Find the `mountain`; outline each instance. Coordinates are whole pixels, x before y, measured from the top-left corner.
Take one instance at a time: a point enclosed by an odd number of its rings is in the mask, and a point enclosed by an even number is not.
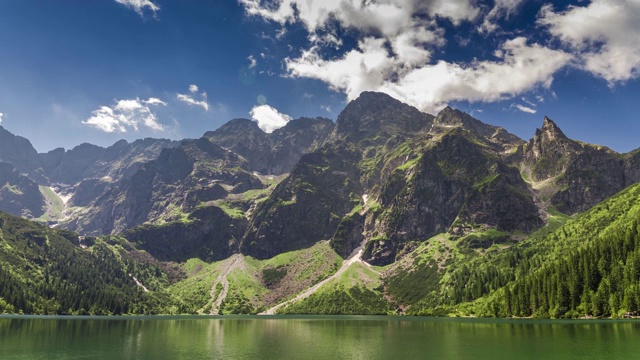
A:
[[[205,133],[204,137],[209,139],[213,143],[230,150],[243,157],[247,160],[250,169],[265,175],[271,174],[280,175],[289,172],[294,165],[300,160],[301,156],[320,146],[327,138],[334,126],[331,120],[324,118],[301,118],[288,122],[285,126],[267,134],[259,128],[256,122],[245,119],[234,119],[214,131]]]
[[[524,148],[521,168],[523,175],[531,180],[532,187],[544,194],[548,199],[549,205],[566,214],[571,214],[587,210],[599,202],[613,195],[628,186],[640,181],[638,170],[638,153],[619,154],[609,148],[580,142],[569,139],[551,119],[545,117],[542,129],[537,129],[535,135]]]
[[[38,156],[24,171],[11,162],[0,163],[0,209],[79,232],[85,240],[70,243],[100,255],[105,248],[125,262],[112,262],[111,257],[92,259],[111,269],[134,268],[139,270],[135,283],[154,288],[142,297],[129,290],[130,280],[110,288],[123,290],[129,312],[200,313],[278,313],[456,315],[565,317],[633,315],[638,311],[634,270],[637,247],[637,200],[640,196],[640,150],[621,155],[610,149],[570,139],[548,116],[528,142],[498,127],[487,124],[448,106],[433,117],[382,93],[366,92],[347,105],[335,123],[323,118],[300,118],[269,134],[262,131],[253,120],[235,119],[200,138],[180,141],[145,139],[130,143],[121,141],[106,149],[85,143],[69,151],[58,149]],[[42,264],[20,262],[6,261],[8,267],[41,269]],[[38,232],[21,235],[17,241],[39,242]],[[107,311],[76,306],[64,313]],[[7,149],[0,158],[19,162],[17,155]],[[46,305],[51,299],[39,293],[33,302]],[[0,247],[0,254],[9,254],[15,245]],[[75,239],[68,230],[49,230]],[[55,277],[80,270],[66,268]],[[46,259],[54,264],[62,258]]]
[[[0,162],[10,163],[20,174],[25,174],[34,181],[39,184],[45,184],[48,180],[44,169],[43,168],[37,152],[33,147],[29,140],[11,133],[0,125]]]
[[[38,155],[51,182],[72,185],[87,179],[96,179],[108,177],[110,181],[117,181],[125,177],[129,177],[143,164],[158,157],[162,149],[177,146],[178,142],[162,139],[146,138],[129,143],[123,139],[109,147],[105,148],[85,143],[66,151],[61,148],[55,149],[47,153]]]
[[[323,239],[330,239],[335,250],[346,258],[362,241],[366,243],[365,257],[370,263],[384,265],[391,263],[414,242],[448,230],[461,235],[473,229],[494,228],[503,231],[532,231],[543,224],[532,196],[517,170],[503,153],[522,145],[523,141],[499,128],[485,125],[463,113],[448,108],[436,117],[425,114],[384,94],[365,93],[350,103],[340,115],[328,142],[316,151],[303,157],[290,174],[256,210],[243,240],[242,252],[260,258],[269,258],[281,252],[309,246]]]

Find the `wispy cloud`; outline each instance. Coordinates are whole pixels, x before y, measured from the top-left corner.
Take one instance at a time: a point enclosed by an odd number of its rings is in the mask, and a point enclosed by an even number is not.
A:
[[[290,116],[279,112],[278,110],[268,105],[261,105],[259,106],[255,106],[250,112],[252,119],[257,122],[260,128],[267,133],[271,133],[275,130],[285,126],[291,120]]]
[[[0,112],[0,124],[1,126],[3,119],[4,115],[5,114]]]
[[[521,104],[513,104],[509,107],[514,108],[515,108],[520,111],[531,114],[536,114],[537,112],[537,110],[530,107],[525,106]]]
[[[125,133],[131,129],[138,132],[140,125],[155,131],[160,131],[164,130],[164,126],[158,122],[157,116],[153,111],[151,107],[158,106],[166,106],[167,104],[161,100],[156,98],[150,98],[146,100],[141,100],[138,98],[129,100],[117,100],[115,104],[111,106],[103,106],[92,112],[91,116],[82,123],[94,127],[99,130],[109,133],[117,132],[121,133]]]
[[[197,85],[193,84],[189,86],[189,92],[192,94],[182,94],[178,93],[176,96],[177,100],[192,106],[198,106],[202,108],[208,112],[210,107],[207,100],[207,96],[206,92],[199,93],[200,101],[194,97],[198,95],[199,88]]]
[[[493,7],[491,9],[486,15],[482,24],[478,30],[482,33],[488,33],[493,32],[500,28],[497,22],[502,18],[508,18],[517,11],[520,5],[524,3],[524,0],[496,0]]]
[[[246,59],[250,61],[249,62],[248,68],[251,69],[255,68],[257,65],[257,61],[253,55],[251,55]]]
[[[156,4],[149,0],[115,0],[116,2],[124,5],[132,9],[137,12],[141,16],[143,16],[143,12],[146,7],[155,14],[156,12],[160,10],[160,7]]]

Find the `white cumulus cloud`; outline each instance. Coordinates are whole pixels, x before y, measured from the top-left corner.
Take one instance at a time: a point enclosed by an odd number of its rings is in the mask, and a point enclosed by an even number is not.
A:
[[[131,129],[138,131],[140,125],[144,126],[155,131],[160,131],[164,130],[164,126],[158,122],[157,116],[152,110],[151,106],[164,106],[168,104],[156,98],[150,98],[147,100],[141,100],[137,98],[129,100],[117,100],[115,104],[111,106],[103,106],[92,112],[91,116],[82,123],[96,128],[102,131],[109,133],[117,132],[124,133]]]
[[[146,7],[154,13],[160,10],[160,7],[156,4],[149,0],[115,0],[116,2],[124,5],[132,9],[142,16],[143,15],[143,11]]]
[[[296,55],[283,59],[287,75],[296,78],[310,78],[324,81],[332,90],[343,92],[349,100],[356,99],[362,91],[381,91],[389,94],[424,111],[437,112],[452,101],[491,102],[507,99],[540,87],[547,88],[551,86],[554,73],[572,61],[573,56],[563,51],[532,42],[523,37],[515,37],[499,43],[493,57],[468,61],[459,61],[438,59],[446,42],[444,28],[439,25],[439,19],[446,18],[456,27],[466,21],[477,23],[478,28],[489,33],[495,29],[494,22],[515,13],[524,0],[496,0],[490,9],[474,0],[334,0],[318,1],[296,0],[240,0],[247,14],[280,24],[284,30],[292,22],[304,26],[309,33],[309,44]],[[335,27],[341,27],[357,38],[356,45],[343,49],[341,39],[333,39],[338,33]],[[338,56],[334,51],[326,52],[328,48],[340,49]]]
[[[275,130],[285,126],[291,120],[290,116],[279,112],[278,110],[268,105],[254,106],[250,112],[252,119],[258,123],[259,128],[267,133],[271,133]]]
[[[583,69],[606,80],[611,84],[636,78],[640,75],[640,0],[594,0],[585,6],[570,6],[565,12],[555,12],[550,5],[544,6],[541,11],[538,23],[547,27],[552,34],[577,52],[577,56]]]
[[[320,1],[298,0],[275,0],[266,2],[259,0],[239,0],[248,14],[260,17],[283,24],[295,22],[302,22],[313,34],[317,30],[325,27],[326,23],[332,19],[340,22],[343,26],[380,31],[386,35],[396,35],[408,27],[412,26],[417,19],[416,14],[424,14],[433,18],[437,16],[450,19],[453,23],[457,24],[465,20],[473,20],[478,16],[480,9],[473,0],[385,0],[373,1],[351,0],[326,0]]]
[[[192,94],[179,94],[181,93],[176,94],[177,100],[192,106],[198,106],[202,108],[206,111],[208,111],[210,107],[209,106],[206,92],[199,93],[200,100],[196,99],[195,97],[200,88],[195,84],[189,85],[189,92]]]
[[[355,99],[362,91],[373,90],[387,93],[422,110],[435,113],[451,101],[459,100],[491,102],[508,98],[533,89],[537,86],[547,87],[551,85],[554,73],[571,59],[570,55],[558,50],[553,50],[537,44],[528,44],[525,38],[519,37],[505,42],[495,54],[498,60],[492,61],[478,61],[467,64],[450,63],[445,61],[415,67],[409,70],[398,65],[396,59],[387,52],[381,39],[368,38],[361,42],[358,48],[347,53],[342,58],[325,60],[313,49],[306,52],[299,58],[287,60],[287,68],[292,76],[320,79],[330,85],[332,89],[344,92],[349,100]]]
[[[5,114],[0,112],[0,124],[1,126],[3,119],[4,115]]]

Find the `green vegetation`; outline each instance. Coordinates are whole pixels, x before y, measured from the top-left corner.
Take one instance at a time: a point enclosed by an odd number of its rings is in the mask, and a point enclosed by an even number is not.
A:
[[[190,260],[187,262],[188,268],[192,271],[188,271],[186,266],[188,278],[172,285],[167,288],[166,292],[176,299],[182,306],[184,313],[194,314],[201,313],[209,313],[213,301],[210,292],[215,281],[220,274],[222,261],[214,263],[204,266],[204,264]],[[203,265],[198,272],[194,273],[193,269],[198,267]]]
[[[109,238],[99,239],[87,250],[79,248],[77,234],[63,230],[55,231],[38,224],[0,213],[0,300],[0,313],[49,314],[98,314],[157,313],[170,311],[160,307],[169,302],[163,295],[153,292],[146,293],[134,282],[133,277],[153,288],[167,287],[168,283],[167,276],[159,267],[151,263],[140,262],[126,252],[121,245]]]
[[[278,312],[284,314],[315,314],[338,315],[375,314],[382,315],[391,313],[390,305],[382,296],[382,283],[378,272],[360,263],[354,263],[343,273],[337,278],[332,280],[325,284],[315,293],[301,301],[290,304]]]
[[[14,185],[11,184],[7,182],[2,188],[2,190],[6,189],[10,192],[16,195],[22,195],[24,194],[18,186]]]
[[[245,217],[245,211],[239,208],[233,207],[231,206],[233,206],[230,202],[226,201],[218,201],[217,200],[216,205],[217,206],[221,209],[230,217],[236,219],[241,219]]]
[[[61,198],[49,187],[40,185],[39,187],[40,193],[44,196],[45,200],[45,207],[43,215],[36,219],[38,221],[44,222],[52,220],[57,220],[62,218],[62,214],[65,208],[65,206]]]

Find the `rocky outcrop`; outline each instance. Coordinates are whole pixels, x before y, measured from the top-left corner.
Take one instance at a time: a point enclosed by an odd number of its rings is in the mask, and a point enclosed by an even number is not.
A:
[[[536,130],[536,134],[526,146],[523,155],[523,167],[530,175],[534,182],[545,182],[547,196],[550,197],[551,205],[557,209],[567,214],[571,214],[587,210],[596,204],[615,194],[630,185],[640,181],[640,163],[634,153],[623,156],[606,147],[584,143],[569,139],[553,120],[545,117],[542,128]]]
[[[438,127],[443,128],[462,127],[472,132],[477,136],[486,140],[491,144],[497,145],[501,150],[505,151],[510,149],[515,146],[523,145],[524,141],[515,135],[511,134],[501,127],[486,124],[474,118],[470,115],[459,110],[448,107],[439,112],[434,121],[434,129],[431,130],[436,132]]]
[[[183,262],[192,258],[199,258],[205,261],[211,262],[225,259],[237,251],[240,239],[246,226],[246,220],[242,218],[232,218],[221,209],[214,206],[200,208],[191,214],[186,221],[178,221],[160,225],[143,225],[124,232],[124,236],[132,242],[139,248],[146,251],[157,259],[163,261],[174,261]]]
[[[413,107],[399,101],[386,94],[373,92],[363,92],[357,99],[349,103],[339,116],[331,139],[335,141],[341,139],[357,143],[379,139],[387,139],[394,136],[412,137],[421,132],[426,131],[432,126],[433,116],[422,112]]]
[[[268,199],[257,206],[242,242],[241,252],[259,258],[268,258],[284,252],[308,247],[323,239],[330,239],[334,234],[344,215],[350,213],[360,202],[358,194],[362,192],[358,179],[358,172],[352,160],[358,156],[347,148],[331,146],[304,156],[294,168],[289,176],[278,185]]]
[[[17,171],[11,163],[0,162],[0,209],[15,216],[20,216],[28,218],[36,218],[42,216],[45,211],[45,201],[39,189],[38,184],[26,176]]]
[[[542,128],[536,130],[535,136],[530,140],[526,147],[524,154],[524,161],[530,168],[532,179],[536,181],[544,180],[559,175],[565,171],[571,162],[586,150],[579,143],[568,138],[552,120],[545,116]]]
[[[491,228],[509,232],[518,231],[530,232],[543,224],[536,205],[517,169],[508,165],[492,147],[488,140],[478,137],[470,131],[460,127],[453,127],[444,135],[432,138],[431,143],[420,151],[415,165],[398,167],[384,187],[379,197],[382,213],[375,218],[364,257],[373,264],[385,265],[394,261],[396,255],[411,241],[419,241],[447,231],[456,236],[462,236],[471,231]]]

